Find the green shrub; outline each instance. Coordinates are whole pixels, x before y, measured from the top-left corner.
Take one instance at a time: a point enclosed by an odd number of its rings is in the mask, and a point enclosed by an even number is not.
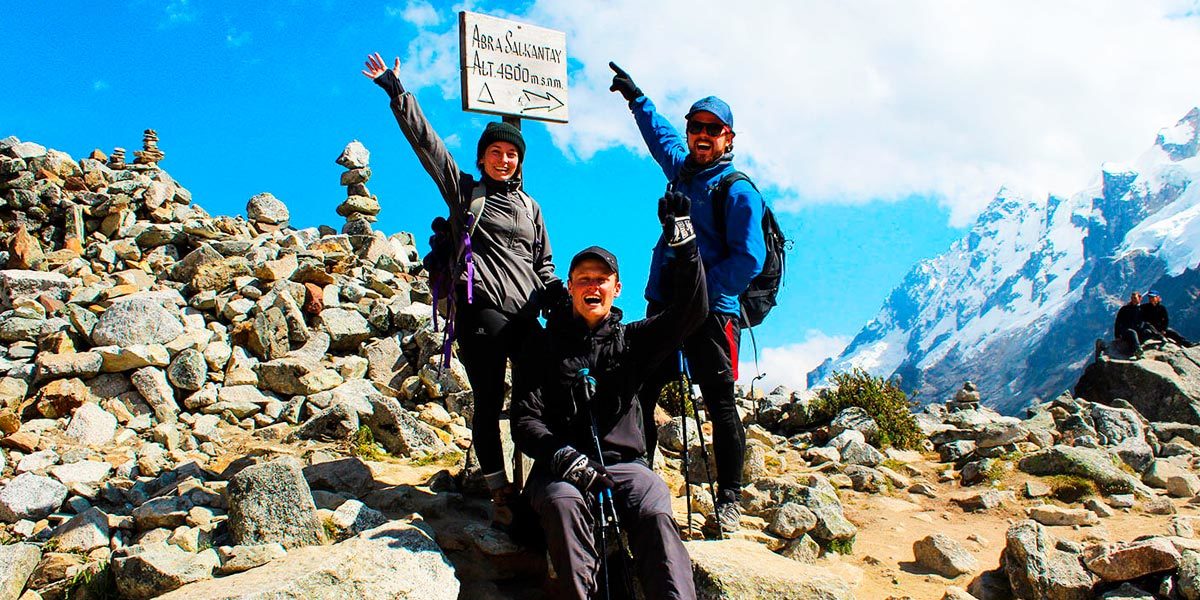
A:
[[[367,426],[363,425],[356,431],[351,440],[350,454],[365,460],[380,460],[387,454],[374,441],[372,432]]]
[[[819,390],[810,407],[814,422],[829,421],[845,409],[851,407],[860,407],[875,420],[879,427],[879,442],[882,447],[892,446],[902,449],[918,449],[924,437],[912,413],[916,405],[895,383],[873,376],[861,369],[856,368],[851,373],[837,372],[832,377],[836,387]]]
[[[1089,479],[1075,475],[1055,475],[1046,478],[1051,490],[1051,494],[1055,499],[1067,503],[1075,503],[1085,498],[1098,495],[1098,489],[1096,483]]]
[[[854,538],[847,539],[836,539],[829,542],[828,546],[828,550],[842,555],[848,555],[852,554],[854,542]]]

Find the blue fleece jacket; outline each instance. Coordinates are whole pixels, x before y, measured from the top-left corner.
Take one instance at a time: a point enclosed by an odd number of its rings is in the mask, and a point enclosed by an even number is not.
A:
[[[758,191],[747,180],[733,183],[725,208],[725,231],[717,231],[712,194],[721,177],[736,170],[730,161],[719,161],[684,181],[679,176],[689,152],[686,141],[672,125],[657,112],[651,100],[644,95],[628,103],[648,149],[676,190],[688,196],[692,203],[691,217],[705,271],[710,310],[731,315],[740,315],[738,297],[761,270],[766,252],[761,223],[763,215],[763,201]],[[645,298],[656,303],[666,302],[669,290],[662,274],[670,258],[670,249],[661,237],[654,248]]]

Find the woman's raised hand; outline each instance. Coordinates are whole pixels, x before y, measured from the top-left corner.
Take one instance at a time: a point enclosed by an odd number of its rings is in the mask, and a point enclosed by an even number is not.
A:
[[[368,56],[365,63],[366,69],[362,70],[363,75],[371,79],[375,79],[387,71],[386,64],[378,52]],[[396,57],[394,62],[393,73],[398,79],[400,71],[400,58]]]

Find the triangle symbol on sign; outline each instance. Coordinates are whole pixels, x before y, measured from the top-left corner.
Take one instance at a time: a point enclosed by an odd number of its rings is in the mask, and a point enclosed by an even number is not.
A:
[[[495,104],[495,101],[488,87],[487,83],[484,83],[480,92],[478,99],[478,101],[482,103]]]

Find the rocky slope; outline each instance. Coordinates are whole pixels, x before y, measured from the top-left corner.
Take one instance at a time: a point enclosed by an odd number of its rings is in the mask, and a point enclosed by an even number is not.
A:
[[[1200,337],[1200,236],[1200,192],[1192,183],[1200,178],[1200,110],[1193,110],[1175,125],[1160,132],[1153,147],[1131,165],[1106,164],[1094,184],[1067,198],[1029,199],[1003,188],[966,234],[943,255],[917,264],[888,298],[878,315],[869,322],[840,355],[831,359],[809,374],[810,386],[822,384],[831,373],[859,367],[878,375],[899,377],[905,387],[932,399],[951,393],[964,378],[971,378],[1002,413],[1013,414],[1032,402],[1056,395],[1073,384],[1092,353],[1094,340],[1111,336],[1112,317],[1131,292],[1157,289],[1172,312],[1172,326],[1192,338]]]
[[[0,598],[543,598],[553,591],[543,554],[488,526],[487,504],[470,453],[471,394],[457,360],[440,370],[440,342],[411,236],[371,230],[378,203],[366,187],[370,174],[366,149],[352,142],[337,159],[345,168],[344,228],[292,229],[286,205],[265,193],[247,200],[246,217],[211,217],[156,163],[164,157],[150,134],[135,164],[97,152],[82,160],[11,138],[0,141],[0,218],[5,229],[0,296]],[[976,390],[928,406],[915,417],[928,439],[918,451],[881,447],[878,422],[858,408],[845,409],[832,420],[818,420],[810,400],[783,389],[740,402],[748,429],[742,531],[729,540],[703,540],[702,524],[712,509],[705,464],[712,455],[710,431],[661,411],[656,469],[674,492],[675,515],[687,541],[702,598],[899,598],[960,597],[1002,598],[1029,587],[1103,594],[1125,583],[1151,592],[1171,585],[1185,599],[1199,568],[1192,531],[1200,423],[1174,423],[1200,402],[1200,373],[1161,367],[1200,359],[1196,352],[1165,347],[1138,361],[1103,356],[1087,396],[1107,405],[1067,395],[1039,405],[1022,420],[983,408]],[[1123,381],[1178,394],[1179,413],[1156,413],[1149,421],[1114,397]],[[1152,570],[1123,568],[1131,555],[1146,556]],[[1113,547],[1150,532],[1163,534],[1149,542]]]

